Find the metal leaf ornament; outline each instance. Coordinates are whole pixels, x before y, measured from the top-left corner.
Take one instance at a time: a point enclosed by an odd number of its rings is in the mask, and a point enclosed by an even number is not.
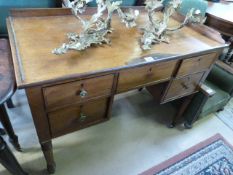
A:
[[[182,2],[181,0],[171,0],[168,4],[164,9],[163,16],[161,20],[158,16],[159,11],[158,13],[156,10],[157,8],[163,6],[163,1],[165,0],[146,0],[145,2],[146,6],[145,9],[147,10],[148,14],[149,22],[142,30],[143,34],[140,40],[142,50],[150,50],[153,44],[157,44],[162,42],[169,43],[169,39],[166,34],[168,33],[166,32],[171,32],[176,31],[182,28],[186,25],[191,23],[202,24],[205,22],[206,18],[202,16],[200,10],[196,10],[193,8],[187,13],[185,18],[183,22],[178,26],[173,28],[169,28],[169,26],[168,26],[170,18],[174,13],[180,6]]]
[[[55,49],[51,52],[58,55],[67,53],[69,49],[70,50],[75,50],[79,51],[84,50],[93,45],[110,44],[110,39],[107,37],[109,33],[112,33],[113,29],[111,28],[111,24],[112,16],[115,11],[117,12],[119,17],[124,24],[128,27],[136,27],[136,20],[139,14],[139,11],[130,9],[127,13],[123,12],[120,7],[122,1],[117,1],[113,2],[109,0],[96,0],[97,6],[97,12],[89,19],[91,20],[86,20],[82,19],[81,15],[86,9],[88,3],[93,0],[76,0],[72,1],[68,0],[63,0],[63,6],[70,8],[74,16],[81,22],[82,26],[82,32],[78,34],[76,33],[69,33],[67,34],[69,41],[68,43],[63,43],[61,47]],[[107,10],[107,17],[104,17],[103,14]]]

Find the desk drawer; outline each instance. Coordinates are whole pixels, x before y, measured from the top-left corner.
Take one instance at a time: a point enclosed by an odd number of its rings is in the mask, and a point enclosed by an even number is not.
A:
[[[104,76],[77,81],[58,85],[44,88],[44,94],[46,106],[49,109],[51,109],[79,102],[84,102],[88,100],[93,99],[97,97],[106,96],[110,95],[112,90],[113,82],[114,75],[107,75],[105,76]]]
[[[141,67],[137,67],[121,71],[119,75],[118,85],[117,90],[118,93],[122,92],[141,87],[142,86],[155,83],[156,82],[168,80],[171,77],[177,62],[178,61],[166,61],[168,62],[157,63],[150,65],[146,65]]]
[[[109,101],[109,99],[103,98],[105,99],[101,99],[89,102],[82,105],[72,106],[52,112],[49,113],[48,116],[50,124],[52,135],[52,137],[56,137],[62,135],[81,129],[100,122],[106,120],[107,118],[107,108]]]
[[[181,64],[180,68],[177,74],[177,77],[182,76],[183,76],[195,73],[204,71],[210,68],[211,65],[213,64],[217,57],[217,53],[210,53],[212,54],[208,54],[200,56],[187,59],[184,59]]]
[[[196,91],[199,84],[202,78],[205,73],[201,72],[203,73],[199,73],[187,76],[182,78],[176,79],[173,80],[168,88],[167,93],[166,91],[165,96],[162,101],[164,102],[168,101],[182,97],[186,95],[188,95]]]

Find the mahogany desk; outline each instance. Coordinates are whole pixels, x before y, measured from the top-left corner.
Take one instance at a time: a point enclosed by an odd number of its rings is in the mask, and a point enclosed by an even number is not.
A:
[[[233,50],[233,2],[232,2],[221,1],[217,3],[213,2],[208,2],[208,6],[206,14],[207,16],[206,25],[207,25],[219,31],[223,36],[225,40],[230,42],[232,44],[230,44],[228,52],[225,58],[224,57],[224,61],[228,61],[232,63],[233,61],[233,54],[231,57],[231,53]]]
[[[113,24],[114,32],[110,35],[112,42],[111,46],[106,45],[93,47],[81,52],[70,51],[68,54],[57,56],[50,52],[61,44],[66,41],[66,32],[78,32],[81,27],[79,23],[74,16],[72,16],[69,9],[39,9],[37,10],[17,10],[12,12],[7,22],[10,42],[11,46],[17,84],[18,89],[25,88],[39,140],[47,163],[47,168],[50,173],[55,172],[55,165],[52,148],[52,139],[83,128],[108,120],[111,116],[111,111],[114,95],[135,89],[147,86],[148,90],[155,96],[159,97],[160,102],[163,103],[193,94],[199,90],[198,87],[205,79],[215,61],[226,46],[219,33],[204,26],[194,26],[186,27],[174,34],[170,32],[170,45],[164,43],[154,46],[152,50],[146,51],[141,51],[138,41],[140,37],[140,33],[137,28],[131,29],[125,28],[118,18],[114,17]],[[142,13],[138,20],[139,26],[143,26],[147,18],[144,12],[140,12]],[[172,19],[170,25],[177,25],[179,21]],[[147,62],[145,57],[151,56],[153,61]],[[163,57],[155,57],[159,54],[163,54],[168,55]],[[85,15],[89,16],[91,9],[88,9]]]

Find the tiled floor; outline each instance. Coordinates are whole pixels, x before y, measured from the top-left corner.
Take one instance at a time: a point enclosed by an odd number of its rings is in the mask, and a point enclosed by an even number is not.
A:
[[[181,125],[173,129],[168,129],[165,124],[169,121],[175,110],[169,105],[159,106],[155,106],[152,98],[148,93],[144,91],[140,93],[136,91],[133,91],[116,97],[113,107],[112,117],[109,121],[53,140],[55,158],[57,165],[56,175],[136,175],[182,151],[217,133],[221,133],[229,142],[233,144],[233,131],[213,114],[197,122],[192,130],[185,130]],[[41,151],[39,145],[29,109],[26,98],[22,90],[14,96],[13,100],[17,107],[9,111],[16,132],[19,136],[20,143],[24,150],[23,153],[14,152],[24,169],[32,175],[42,175],[46,174],[45,170],[45,162]],[[0,175],[8,175],[4,168],[0,166]]]

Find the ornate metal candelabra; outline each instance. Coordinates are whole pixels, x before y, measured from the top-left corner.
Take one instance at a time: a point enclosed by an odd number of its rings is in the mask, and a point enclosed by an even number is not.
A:
[[[94,14],[89,21],[82,19],[80,15],[85,11],[87,4],[93,0],[76,0],[72,1],[68,0],[64,0],[62,4],[66,7],[71,8],[72,12],[77,19],[81,22],[83,31],[80,34],[72,33],[67,34],[70,43],[63,43],[61,47],[53,50],[52,53],[57,54],[62,54],[67,53],[68,50],[77,50],[79,51],[84,50],[92,45],[110,44],[110,40],[107,36],[107,34],[112,32],[111,23],[113,13],[116,11],[122,22],[125,23],[126,27],[131,28],[137,26],[135,21],[139,14],[139,11],[130,9],[126,14],[121,10],[120,5],[123,1],[117,1],[113,2],[109,0],[96,0],[97,6],[97,13]],[[107,16],[105,19],[103,13],[107,10]]]
[[[195,23],[202,24],[206,19],[205,17],[201,16],[200,10],[196,10],[192,8],[186,15],[186,16],[183,22],[178,26],[173,28],[168,28],[169,20],[172,15],[179,7],[182,2],[181,0],[171,0],[167,6],[165,7],[162,19],[159,19],[155,10],[159,7],[161,7],[164,0],[146,0],[145,5],[146,3],[146,10],[148,11],[149,23],[146,27],[142,28],[143,34],[143,35],[140,41],[141,43],[141,48],[144,50],[149,50],[153,44],[157,44],[162,42],[169,43],[169,39],[166,35],[168,31],[169,32],[176,31],[182,28],[187,24],[191,23]]]

